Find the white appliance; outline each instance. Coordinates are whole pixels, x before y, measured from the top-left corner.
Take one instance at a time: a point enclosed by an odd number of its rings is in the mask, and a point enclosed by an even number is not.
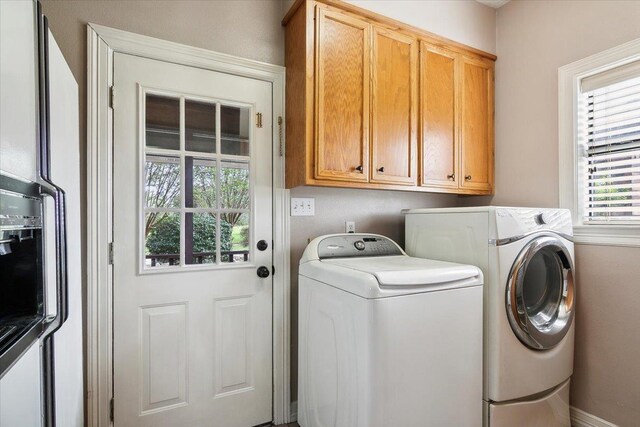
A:
[[[482,421],[482,273],[477,267],[408,257],[395,242],[383,236],[370,234],[339,234],[319,237],[310,242],[300,262],[299,289],[299,358],[298,421],[301,427],[413,427],[480,426]]]
[[[7,272],[18,270],[16,262],[1,260],[2,269],[0,304],[0,411],[0,427],[25,426],[81,426],[84,422],[83,359],[82,353],[81,249],[79,111],[78,86],[48,26],[37,1],[2,0],[0,4],[0,194],[0,256],[9,257],[20,253],[22,245],[37,239],[43,243],[36,251],[40,268],[29,268],[29,274],[37,275],[37,310],[30,314],[36,320],[10,338],[5,332],[13,329],[12,321],[24,315],[24,297],[9,302],[5,279],[16,285],[25,284]],[[26,216],[4,214],[14,206],[8,199],[18,199],[26,193],[7,191],[13,184],[15,189],[33,189],[33,194],[24,198],[34,207],[41,201],[44,207],[38,210],[38,224],[29,224]],[[39,196],[45,192],[59,200],[54,206],[52,198]],[[13,294],[21,296],[28,293],[20,291]]]
[[[412,256],[474,264],[482,269],[485,278],[484,293],[484,397],[485,426],[498,427],[507,426],[538,427],[570,426],[569,409],[569,379],[573,370],[575,291],[573,277],[574,254],[571,217],[568,210],[494,207],[473,207],[475,208],[419,209],[406,211],[406,251]]]

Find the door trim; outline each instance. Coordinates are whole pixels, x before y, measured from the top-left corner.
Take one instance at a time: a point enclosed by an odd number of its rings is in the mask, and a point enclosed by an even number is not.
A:
[[[277,424],[290,423],[290,270],[289,191],[285,189],[284,128],[284,122],[285,68],[279,66],[211,51],[89,23],[87,27],[87,190],[88,194],[87,211],[87,343],[87,425],[94,427],[110,426],[110,401],[113,395],[112,325],[112,275],[110,247],[113,228],[112,219],[112,182],[113,112],[110,107],[110,102],[117,104],[117,94],[113,100],[110,90],[113,80],[113,54],[119,52],[271,82],[273,86],[273,225],[273,252],[275,272],[273,280],[273,421]]]

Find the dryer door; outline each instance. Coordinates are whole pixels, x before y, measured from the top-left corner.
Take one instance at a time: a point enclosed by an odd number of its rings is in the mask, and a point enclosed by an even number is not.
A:
[[[506,291],[506,307],[510,324],[517,337],[527,346],[536,350],[544,350],[552,348],[562,340],[570,328],[574,313],[574,295],[573,265],[570,253],[561,240],[552,235],[544,235],[532,240],[519,254],[510,271]]]

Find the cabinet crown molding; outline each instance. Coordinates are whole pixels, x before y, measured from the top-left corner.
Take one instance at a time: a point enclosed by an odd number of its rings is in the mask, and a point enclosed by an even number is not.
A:
[[[299,8],[306,3],[320,3],[340,9],[345,12],[349,12],[374,22],[388,27],[396,31],[409,33],[432,44],[439,45],[448,49],[461,53],[467,53],[485,58],[496,62],[497,56],[493,54],[438,35],[428,31],[377,13],[368,10],[351,4],[341,0],[296,0],[287,12],[281,22],[282,26],[286,26]]]

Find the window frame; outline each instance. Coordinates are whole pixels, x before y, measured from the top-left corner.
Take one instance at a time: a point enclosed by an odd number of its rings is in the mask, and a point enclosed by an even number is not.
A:
[[[635,61],[640,61],[640,39],[636,39],[564,66],[558,69],[558,87],[559,175],[559,206],[570,210],[574,229],[574,239],[575,243],[640,247],[640,225],[606,224],[591,224],[583,222],[583,205],[582,200],[583,180],[579,177],[583,175],[584,161],[579,152],[579,142],[578,117],[580,97],[580,83],[582,79]]]

